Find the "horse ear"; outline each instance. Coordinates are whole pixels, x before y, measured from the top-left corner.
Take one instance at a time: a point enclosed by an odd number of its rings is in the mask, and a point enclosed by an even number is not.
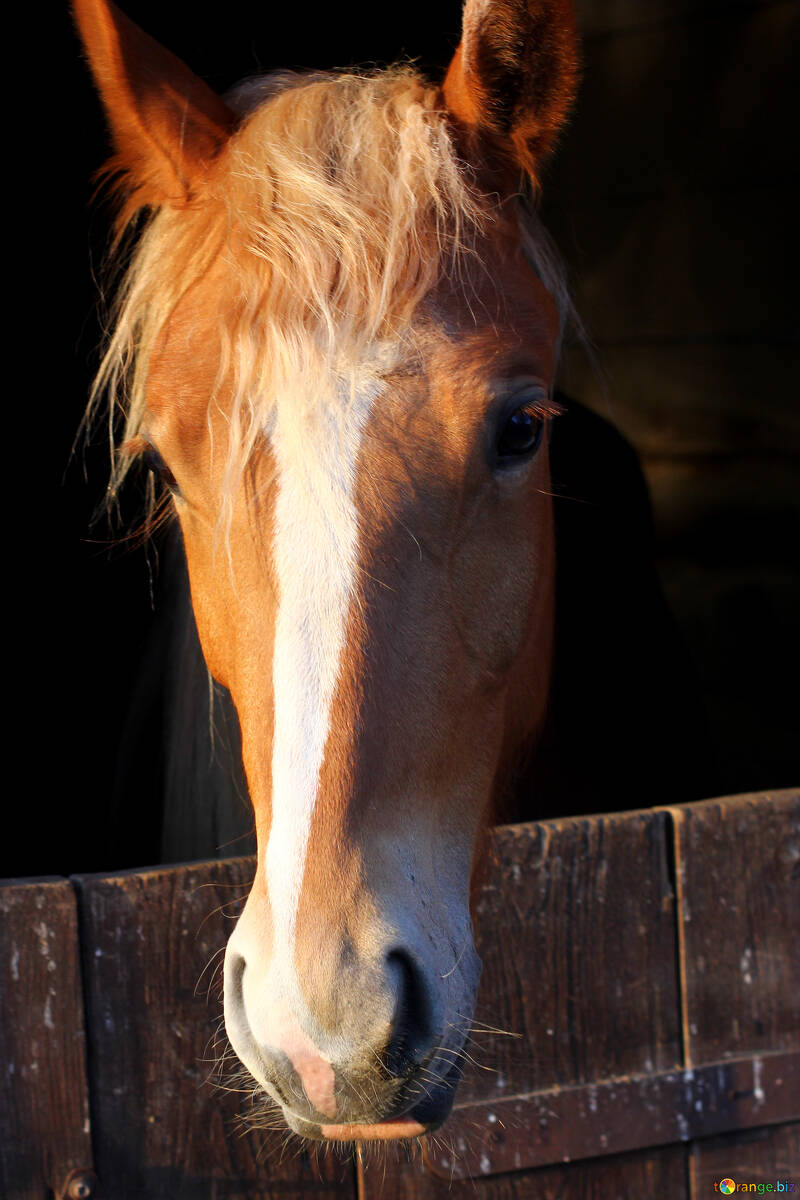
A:
[[[477,140],[484,149],[493,149],[506,162],[522,168],[536,181],[541,162],[552,148],[574,97],[578,72],[577,39],[574,10],[570,0],[465,0],[461,39],[443,85],[445,103],[472,143]]]
[[[143,31],[109,0],[73,0],[73,12],[98,89],[102,97],[117,153],[108,165],[108,172],[120,174],[129,193],[126,209],[128,213],[143,205],[182,204],[191,198],[193,182],[201,175],[222,146],[234,124],[234,116],[225,103],[179,59]]]

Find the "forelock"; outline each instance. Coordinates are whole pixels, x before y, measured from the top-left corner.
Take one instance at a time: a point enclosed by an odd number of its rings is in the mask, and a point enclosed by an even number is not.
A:
[[[117,300],[115,325],[90,403],[90,417],[104,392],[109,396],[109,433],[114,444],[116,412],[123,411],[126,442],[139,436],[144,416],[146,380],[156,340],[180,298],[224,255],[225,269],[214,316],[221,343],[220,367],[208,404],[218,402],[223,381],[230,433],[220,521],[228,521],[245,468],[281,401],[298,405],[338,403],[365,386],[365,378],[392,368],[391,356],[403,351],[418,306],[448,271],[458,272],[465,257],[472,256],[497,201],[480,193],[454,145],[439,93],[408,66],[367,74],[273,75],[243,83],[226,99],[241,115],[241,124],[221,154],[204,192],[189,207],[157,210],[142,234]],[[127,459],[118,455],[112,485],[113,492],[127,471]]]

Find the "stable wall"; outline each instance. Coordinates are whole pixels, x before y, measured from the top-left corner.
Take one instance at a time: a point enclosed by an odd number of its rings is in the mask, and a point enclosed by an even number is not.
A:
[[[583,80],[573,119],[543,184],[545,220],[569,265],[578,310],[585,323],[594,354],[572,345],[564,358],[564,389],[616,423],[640,455],[653,500],[660,574],[668,599],[694,657],[717,749],[719,790],[787,783],[800,766],[797,699],[800,517],[800,308],[797,295],[798,144],[800,11],[792,1],[723,4],[656,0],[578,0],[584,55]]]

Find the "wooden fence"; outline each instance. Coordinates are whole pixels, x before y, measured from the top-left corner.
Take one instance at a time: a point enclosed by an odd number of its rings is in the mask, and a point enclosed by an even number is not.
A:
[[[726,798],[687,806],[501,828],[494,833],[490,869],[477,906],[477,938],[484,969],[471,1062],[445,1129],[412,1155],[397,1145],[356,1158],[306,1149],[276,1133],[244,1130],[252,1102],[250,1090],[233,1091],[212,1064],[221,1011],[217,964],[252,877],[253,860],[232,859],[114,874],[8,882],[0,888],[0,970],[2,1047],[0,1193],[5,1200],[100,1197],[110,1200],[275,1200],[317,1194],[336,1198],[606,1200],[661,1196],[676,1200],[711,1196],[724,1176],[747,1182],[792,1181],[800,1195],[800,791]]]

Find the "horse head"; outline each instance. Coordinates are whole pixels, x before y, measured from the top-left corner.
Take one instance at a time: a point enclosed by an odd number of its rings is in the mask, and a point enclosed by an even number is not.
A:
[[[368,74],[280,75],[250,82],[222,99],[106,0],[74,0],[77,19],[116,145],[110,167],[120,198],[121,228],[147,208],[98,385],[124,394],[127,427],[114,470],[119,478],[139,456],[161,477],[182,530],[197,628],[209,670],[232,693],[259,843],[256,879],[227,948],[224,1019],[234,1051],[297,1132],[316,1138],[404,1137],[433,1129],[446,1118],[458,1080],[480,972],[470,919],[470,887],[494,798],[542,722],[550,673],[554,567],[547,439],[565,295],[527,199],[571,101],[576,71],[573,18],[563,0],[466,0],[461,43],[442,85],[431,85],[408,67]]]

